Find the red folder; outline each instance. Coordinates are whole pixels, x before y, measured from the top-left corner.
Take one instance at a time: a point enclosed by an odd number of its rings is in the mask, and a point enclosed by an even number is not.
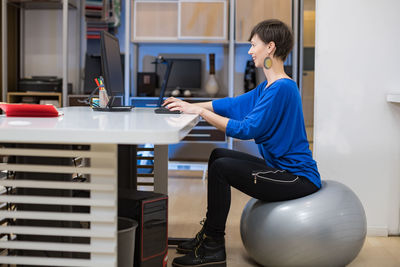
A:
[[[6,114],[6,116],[11,117],[58,117],[59,113],[57,109],[52,105],[30,104],[14,104],[0,103],[0,107]]]

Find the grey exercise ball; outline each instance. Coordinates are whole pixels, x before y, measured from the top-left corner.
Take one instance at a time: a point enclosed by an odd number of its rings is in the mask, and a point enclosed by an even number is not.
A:
[[[321,189],[315,193],[298,199],[278,202],[263,202],[252,198],[245,207],[241,217],[240,230],[243,243],[250,257],[263,266],[344,266],[352,261],[359,253],[364,243],[366,235],[366,217],[362,204],[353,191],[343,184],[335,181],[323,181]]]

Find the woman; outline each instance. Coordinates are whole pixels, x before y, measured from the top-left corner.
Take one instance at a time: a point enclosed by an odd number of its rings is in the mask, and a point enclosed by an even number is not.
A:
[[[169,98],[163,103],[168,109],[198,114],[211,124],[232,137],[245,140],[254,139],[258,147],[263,159],[241,152],[224,149],[215,149],[210,156],[208,166],[208,203],[206,219],[202,228],[195,238],[178,246],[177,251],[187,255],[173,259],[172,266],[226,266],[226,258],[224,237],[226,221],[230,207],[231,198],[230,191],[231,186],[255,198],[265,201],[279,201],[293,199],[305,196],[315,192],[321,187],[320,177],[307,140],[302,110],[301,99],[297,85],[284,71],[284,62],[293,47],[293,35],[290,29],[282,22],[278,20],[265,20],[255,26],[250,35],[251,47],[248,53],[251,55],[256,67],[262,68],[267,79],[250,92],[234,98],[225,98],[203,103],[191,104],[175,98]]]

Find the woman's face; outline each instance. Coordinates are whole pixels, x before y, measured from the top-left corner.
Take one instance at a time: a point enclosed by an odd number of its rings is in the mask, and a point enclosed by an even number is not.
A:
[[[259,68],[263,67],[265,58],[269,53],[268,45],[263,42],[258,36],[259,35],[254,35],[251,40],[251,46],[248,52],[251,55],[256,67],[260,67]]]

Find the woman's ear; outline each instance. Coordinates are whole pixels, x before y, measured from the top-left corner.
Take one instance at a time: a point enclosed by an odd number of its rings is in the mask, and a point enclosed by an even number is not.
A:
[[[275,49],[276,46],[274,41],[270,41],[267,45],[268,50],[271,52]]]
[[[272,56],[274,54],[276,47],[275,43],[274,41],[270,41],[266,46],[267,48],[268,54]]]

